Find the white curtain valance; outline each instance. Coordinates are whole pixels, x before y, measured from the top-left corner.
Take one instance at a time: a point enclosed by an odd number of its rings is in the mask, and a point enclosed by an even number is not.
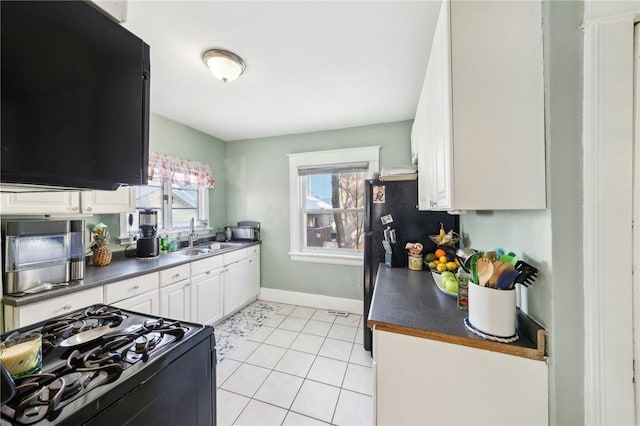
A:
[[[154,152],[150,152],[149,157],[149,181],[160,182],[166,177],[170,178],[172,183],[178,184],[184,186],[211,188],[215,188],[215,179],[213,173],[208,165],[195,161],[186,160],[178,157],[174,157],[164,154]]]

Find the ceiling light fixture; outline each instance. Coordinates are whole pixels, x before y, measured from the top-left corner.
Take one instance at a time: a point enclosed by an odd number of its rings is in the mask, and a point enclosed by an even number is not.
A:
[[[229,51],[221,49],[209,49],[202,54],[202,59],[214,76],[226,83],[227,82],[235,80],[243,73],[246,68],[244,61],[237,55]]]

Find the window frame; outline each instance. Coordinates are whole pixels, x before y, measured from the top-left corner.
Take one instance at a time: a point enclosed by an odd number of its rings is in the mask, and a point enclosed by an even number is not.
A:
[[[161,208],[162,224],[159,223],[159,233],[163,235],[167,234],[171,237],[177,238],[186,236],[190,233],[190,229],[186,227],[173,228],[172,202],[174,185],[169,177],[164,177],[161,183],[153,182],[155,187],[160,187],[162,191],[162,204]],[[209,220],[209,194],[210,188],[199,187],[186,188],[197,190],[197,202],[196,233],[210,231]],[[119,239],[123,245],[131,243],[133,238],[139,232],[131,230],[128,221],[128,214],[139,214],[138,208],[135,204],[135,186],[131,186],[129,190],[133,192],[134,204],[134,211],[127,213],[120,214],[120,223],[121,235]]]
[[[303,167],[326,166],[367,162],[369,167],[363,179],[371,179],[374,173],[379,172],[379,157],[380,145],[353,148],[288,154],[289,160],[290,229],[290,247],[289,256],[292,261],[333,264],[355,266],[361,266],[363,261],[363,250],[358,250],[314,247],[310,248],[304,246],[304,236],[306,232],[306,224],[304,220],[305,210],[303,201],[306,197],[306,189],[299,178],[299,168]]]

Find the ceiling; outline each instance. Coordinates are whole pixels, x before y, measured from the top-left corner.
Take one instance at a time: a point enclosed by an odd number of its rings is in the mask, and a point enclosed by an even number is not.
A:
[[[128,0],[125,26],[151,46],[151,111],[223,140],[230,141],[341,128],[413,119],[423,80],[435,24],[440,6],[440,1],[378,1],[374,2],[352,1],[225,2],[215,1],[162,1]],[[242,56],[247,66],[245,73],[236,81],[224,83],[213,77],[201,60],[202,53],[209,48],[224,48]]]

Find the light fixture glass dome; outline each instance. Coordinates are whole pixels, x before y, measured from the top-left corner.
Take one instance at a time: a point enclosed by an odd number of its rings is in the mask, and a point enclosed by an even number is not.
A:
[[[232,81],[238,78],[245,70],[246,66],[243,60],[237,55],[229,51],[220,49],[211,49],[204,52],[202,57],[203,61],[209,68],[213,75],[224,82]]]

